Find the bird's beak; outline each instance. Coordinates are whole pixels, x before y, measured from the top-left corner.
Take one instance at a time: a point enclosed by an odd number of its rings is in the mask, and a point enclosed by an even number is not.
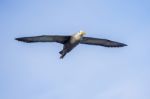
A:
[[[83,31],[80,31],[81,36],[82,35],[83,35],[87,34]]]

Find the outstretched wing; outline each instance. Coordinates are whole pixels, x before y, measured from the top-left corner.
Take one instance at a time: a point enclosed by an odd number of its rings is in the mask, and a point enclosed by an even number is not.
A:
[[[42,35],[40,36],[26,37],[16,38],[16,40],[28,43],[37,42],[55,42],[63,44],[68,40],[69,40],[70,36],[66,36],[54,35]]]
[[[94,38],[88,37],[83,37],[83,38],[80,43],[83,44],[96,45],[98,45],[106,47],[123,47],[128,45],[121,43],[109,40],[105,39]]]

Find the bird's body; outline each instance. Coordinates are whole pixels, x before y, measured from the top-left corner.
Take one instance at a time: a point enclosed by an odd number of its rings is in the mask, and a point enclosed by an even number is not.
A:
[[[59,58],[62,58],[75,47],[79,44],[84,34],[85,33],[81,34],[83,33],[78,33],[73,35],[72,35],[68,41],[68,42],[65,43],[63,47],[63,50],[59,52],[62,56]],[[80,32],[81,32],[81,31],[80,30]]]
[[[16,40],[21,41],[28,43],[37,42],[55,42],[60,43],[64,45],[62,51],[58,52],[62,55],[61,56],[60,58],[62,58],[75,47],[79,44],[81,43],[82,44],[97,45],[108,47],[119,47],[128,46],[125,44],[121,43],[113,41],[112,41],[105,39],[94,38],[88,37],[83,37],[85,34],[85,32],[81,31],[71,36],[67,36],[53,35],[46,35],[38,36],[30,37],[26,37],[16,38]]]

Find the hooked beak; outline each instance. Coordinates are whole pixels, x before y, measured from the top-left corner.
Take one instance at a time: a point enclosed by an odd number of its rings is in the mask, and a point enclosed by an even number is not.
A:
[[[81,36],[82,35],[83,35],[87,34],[83,31],[80,31]]]

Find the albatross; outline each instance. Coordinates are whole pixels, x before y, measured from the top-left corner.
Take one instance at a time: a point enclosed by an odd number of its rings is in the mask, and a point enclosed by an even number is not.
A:
[[[87,34],[83,31],[80,31],[72,35],[64,35],[66,36],[62,35],[43,35],[39,36],[25,37],[16,38],[16,40],[28,43],[41,42],[56,42],[62,44],[63,44],[63,48],[59,53],[61,54],[60,59],[63,59],[65,55],[69,52],[79,44],[97,45],[99,46],[110,47],[122,47],[127,46],[126,44],[114,41],[113,41],[106,39],[97,38],[89,37],[84,37],[85,34]]]

